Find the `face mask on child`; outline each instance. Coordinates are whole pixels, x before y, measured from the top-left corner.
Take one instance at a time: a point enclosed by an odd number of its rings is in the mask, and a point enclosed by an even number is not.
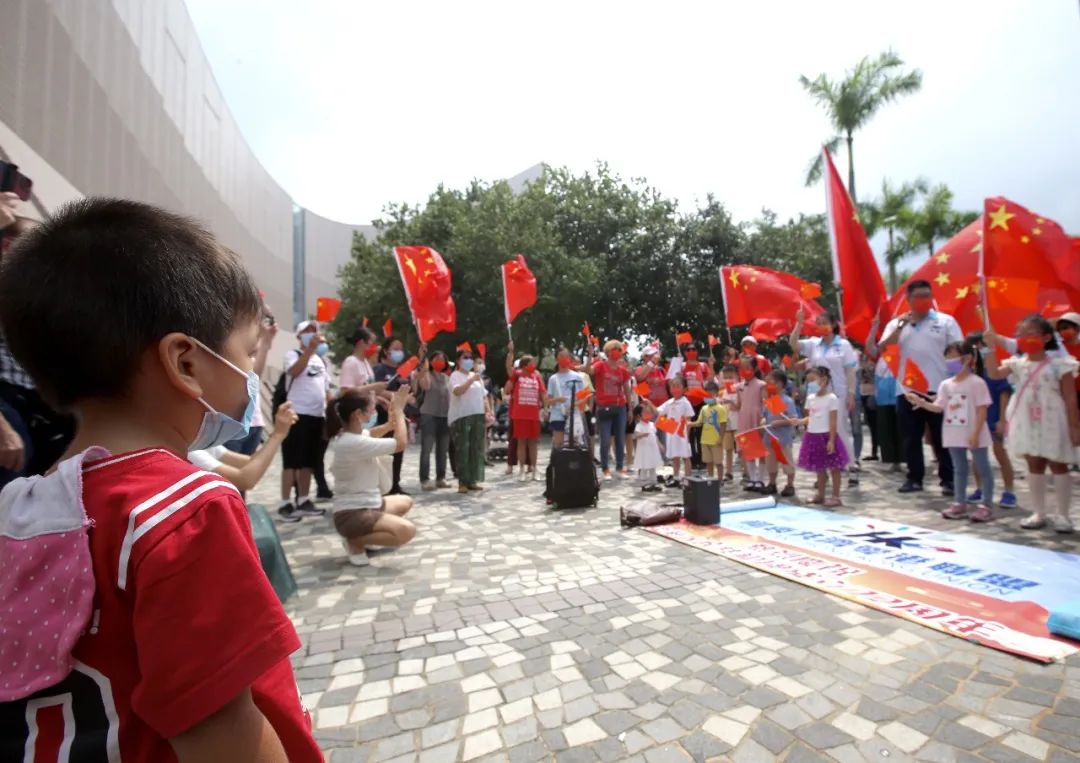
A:
[[[440,358],[431,361],[431,368],[436,372],[441,372],[445,369],[446,365],[446,361]]]
[[[684,395],[684,390],[680,387],[673,387],[672,390],[672,396],[676,399],[681,399]]]
[[[1045,349],[1045,345],[1044,341],[1041,337],[1033,336],[1019,337],[1017,341],[1018,349],[1025,354],[1037,353]]]
[[[536,370],[536,366],[534,363],[530,363],[525,366],[524,370],[525,374],[529,375],[533,374]]]
[[[558,365],[560,369],[570,369],[572,362],[570,358],[563,356],[558,358]]]
[[[820,389],[820,384],[816,381],[808,381],[806,387],[806,392],[807,396],[812,396],[817,394]]]
[[[399,364],[404,361],[405,355],[403,350],[393,350],[389,353],[389,357],[392,362],[396,364]]]
[[[766,383],[766,392],[770,395],[776,395],[778,392],[778,386],[774,383]]]
[[[693,350],[688,350],[685,354],[686,360],[689,362],[695,362],[698,358],[698,352]]]
[[[748,368],[744,368],[739,371],[740,377],[744,380],[749,380],[753,378],[755,374],[753,370]]]
[[[245,372],[198,340],[191,337],[191,341],[246,379],[248,401],[240,421],[214,409],[201,397],[197,400],[208,410],[204,413],[202,423],[194,440],[189,446],[189,450],[205,450],[247,436],[256,404],[259,385],[259,376],[253,372]]]
[[[614,349],[608,352],[608,358],[612,361],[618,361],[622,359],[623,354],[621,350]]]
[[[651,422],[653,418],[652,412],[644,411],[641,414],[641,420],[644,422]]]
[[[1072,343],[1076,338],[1078,334],[1078,329],[1073,327],[1063,327],[1058,330],[1063,340],[1067,343]]]
[[[706,397],[704,400],[704,404],[707,405],[713,405],[717,402],[715,397]]]
[[[471,358],[466,358],[460,361],[460,366],[464,372],[471,372],[474,367],[474,360]]]
[[[370,418],[369,418],[363,422],[362,427],[365,430],[369,430],[377,426],[378,422],[378,413],[377,408],[373,408]]]
[[[964,367],[963,358],[947,358],[945,364],[947,373],[954,376],[960,373]]]

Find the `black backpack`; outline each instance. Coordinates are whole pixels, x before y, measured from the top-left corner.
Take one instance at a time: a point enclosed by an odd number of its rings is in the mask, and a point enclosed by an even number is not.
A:
[[[288,371],[283,371],[278,380],[274,388],[271,400],[271,419],[275,418],[278,410],[287,400],[288,386],[286,382],[288,374]]]

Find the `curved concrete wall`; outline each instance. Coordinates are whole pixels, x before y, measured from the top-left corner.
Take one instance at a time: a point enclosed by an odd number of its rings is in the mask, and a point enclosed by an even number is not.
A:
[[[304,278],[294,279],[293,201],[254,157],[224,102],[182,0],[4,0],[0,8],[0,148],[32,178],[43,206],[48,210],[75,196],[104,194],[143,200],[202,219],[226,245],[241,253],[282,323],[289,324],[295,314],[313,311],[316,296],[337,294],[336,271],[349,255],[353,227],[303,212],[307,230],[298,256]]]

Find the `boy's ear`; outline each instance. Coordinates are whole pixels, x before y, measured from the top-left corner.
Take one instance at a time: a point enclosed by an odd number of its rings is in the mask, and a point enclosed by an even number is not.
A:
[[[204,397],[204,390],[196,377],[195,370],[204,359],[205,353],[199,352],[198,346],[182,333],[175,332],[167,335],[158,341],[157,352],[166,378],[172,386],[182,393],[194,399]]]

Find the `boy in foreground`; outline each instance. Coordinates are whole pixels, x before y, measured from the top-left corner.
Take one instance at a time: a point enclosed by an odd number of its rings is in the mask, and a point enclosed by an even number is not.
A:
[[[0,580],[0,617],[20,659],[0,666],[0,760],[58,754],[68,745],[70,760],[273,762],[322,760],[288,660],[300,643],[260,566],[244,504],[231,484],[186,462],[187,451],[223,444],[247,433],[258,381],[252,372],[262,300],[240,262],[194,222],[141,203],[91,198],[73,204],[18,242],[5,256],[0,275],[0,324],[13,352],[51,403],[78,416],[78,434],[54,473],[11,483],[0,495]]]

